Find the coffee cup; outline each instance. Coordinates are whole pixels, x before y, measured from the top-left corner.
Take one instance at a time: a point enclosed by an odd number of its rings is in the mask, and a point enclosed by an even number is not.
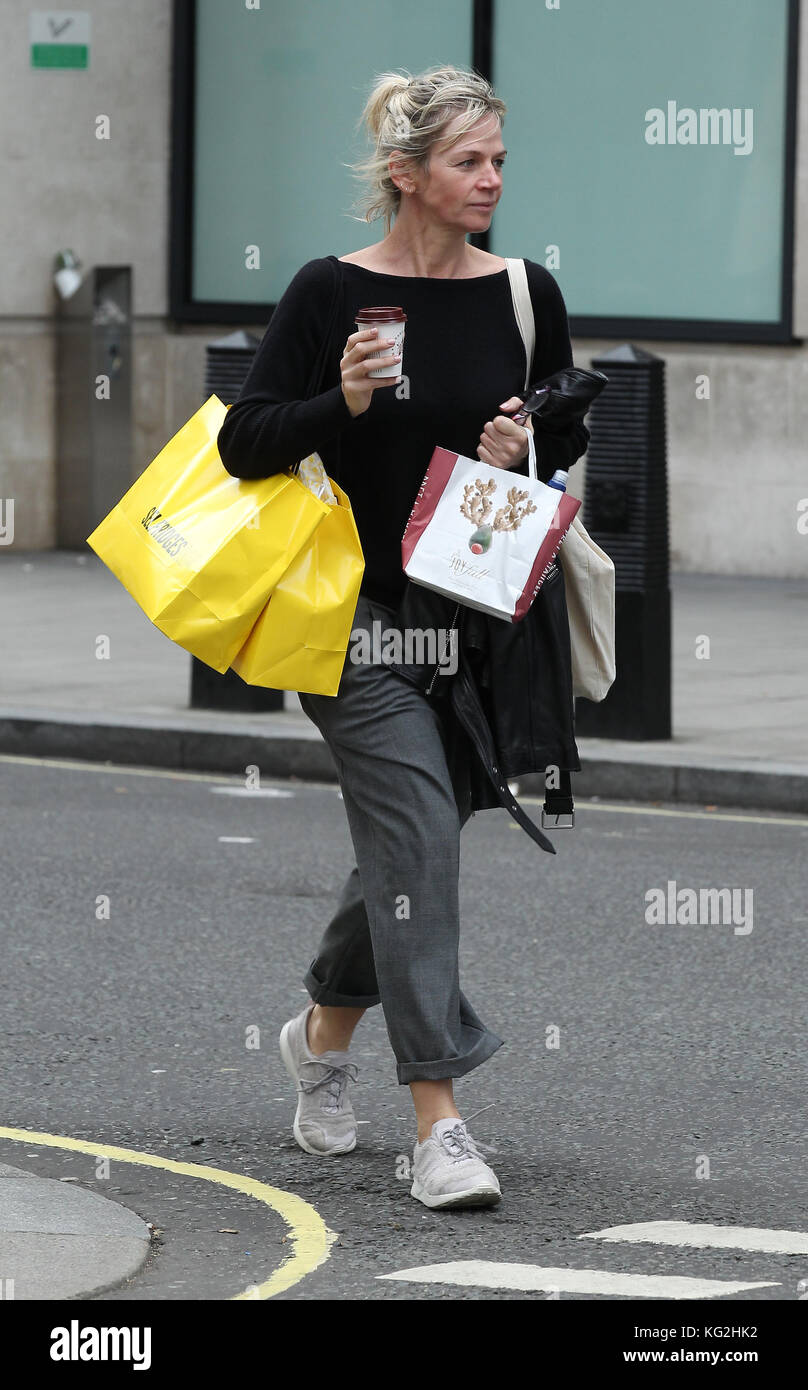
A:
[[[386,357],[392,354],[402,354],[402,360],[386,367],[373,369],[368,372],[370,378],[397,378],[402,374],[403,364],[403,343],[407,314],[398,306],[376,306],[361,309],[357,312],[356,321],[359,330],[363,331],[374,327],[378,329],[378,336],[383,339],[393,339],[393,345],[384,347],[368,355],[369,359]]]

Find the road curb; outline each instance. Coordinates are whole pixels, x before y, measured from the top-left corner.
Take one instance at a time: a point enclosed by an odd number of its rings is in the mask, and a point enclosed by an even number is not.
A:
[[[258,765],[264,777],[329,782],[338,780],[330,751],[313,725],[286,730],[279,722],[290,715],[274,716],[270,727],[254,723],[247,728],[233,715],[234,729],[222,729],[220,716],[154,720],[120,717],[113,720],[62,712],[56,717],[0,712],[0,754],[74,759],[188,771],[241,775],[250,764]],[[808,814],[808,769],[800,765],[772,764],[767,767],[740,760],[721,759],[697,761],[677,756],[676,750],[660,747],[650,756],[634,749],[604,750],[600,741],[595,749],[583,738],[579,742],[583,771],[574,775],[573,787],[576,797],[714,805]],[[543,795],[544,781],[538,773],[518,777],[520,794]]]
[[[216,726],[189,727],[183,723],[154,726],[137,722],[103,722],[65,716],[57,719],[25,718],[0,714],[0,753],[21,756],[58,757],[192,771],[238,774],[251,764],[258,764],[264,776],[322,781],[336,781],[335,767],[327,746],[315,730],[315,738],[293,733],[282,736],[236,728],[230,733]]]
[[[19,1300],[86,1299],[132,1279],[141,1269],[151,1250],[151,1232],[143,1220],[120,1203],[79,1185],[78,1186],[0,1162],[0,1256],[7,1280],[13,1280],[13,1286],[4,1288],[4,1297]]]

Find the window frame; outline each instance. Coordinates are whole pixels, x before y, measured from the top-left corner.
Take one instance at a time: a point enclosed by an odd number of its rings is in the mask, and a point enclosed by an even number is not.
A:
[[[192,231],[194,179],[196,0],[173,0],[170,213],[169,238],[169,313],[179,323],[201,323],[266,325],[276,304],[219,300],[199,300],[192,296]],[[693,342],[794,344],[793,315],[798,63],[800,0],[788,1],[780,299],[779,318],[767,322],[576,314],[568,316],[572,337],[624,340],[628,338]],[[494,0],[471,0],[472,66],[490,80],[493,69]],[[487,232],[472,236],[472,243],[487,251],[490,237]]]

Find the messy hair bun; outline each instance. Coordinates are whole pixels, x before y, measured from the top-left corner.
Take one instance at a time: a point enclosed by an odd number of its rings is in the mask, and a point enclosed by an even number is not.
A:
[[[414,77],[407,73],[385,72],[376,78],[357,126],[365,126],[375,147],[369,157],[350,167],[366,189],[355,205],[362,221],[371,222],[383,216],[387,233],[400,204],[401,194],[390,176],[388,158],[394,149],[414,165],[427,169],[432,150],[445,136],[446,129],[455,118],[462,116],[451,142],[458,140],[484,116],[493,114],[503,123],[506,108],[486,79],[474,71],[441,65]]]

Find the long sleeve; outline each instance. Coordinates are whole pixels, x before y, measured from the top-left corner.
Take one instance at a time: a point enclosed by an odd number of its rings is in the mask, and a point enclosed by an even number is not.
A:
[[[530,261],[525,261],[536,323],[536,342],[530,380],[536,381],[573,364],[567,314],[561,290],[556,280],[545,267]],[[582,422],[576,421],[556,425],[537,416],[534,420],[537,454],[541,475],[548,479],[556,469],[569,470],[573,463],[585,453],[589,439],[589,432]]]
[[[335,286],[334,268],[325,258],[308,261],[294,277],[275,309],[238,398],[229,409],[216,441],[224,467],[232,476],[245,479],[265,478],[286,469],[354,422],[339,384],[307,401],[306,397],[328,324]]]

